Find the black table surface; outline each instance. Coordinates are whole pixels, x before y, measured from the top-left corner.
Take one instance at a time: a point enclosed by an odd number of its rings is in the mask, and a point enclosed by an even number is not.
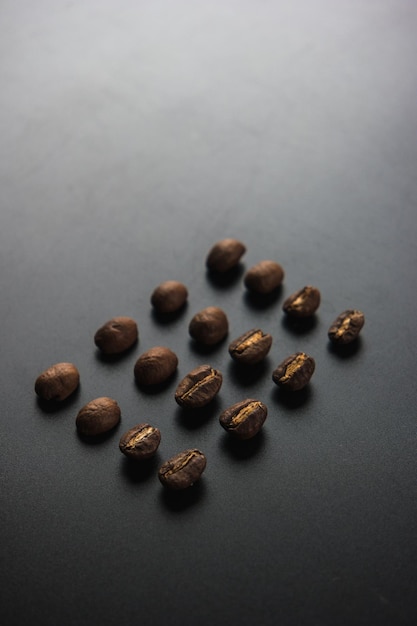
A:
[[[414,0],[136,1],[4,0],[0,6],[0,89],[1,485],[1,624],[68,626],[149,624],[324,625],[409,625],[417,623],[416,285],[417,195],[417,4]],[[206,362],[224,373],[220,395],[205,408],[188,414],[173,401],[177,384],[189,370]],[[160,484],[156,472],[164,460],[189,447],[199,447],[208,457],[202,480],[184,493],[171,494]],[[120,425],[108,437],[89,443],[77,436],[74,417],[84,404],[100,395],[115,398],[123,411]],[[262,400],[270,410],[262,431],[251,442],[234,442],[218,423],[221,410],[247,397]],[[154,345],[168,345],[179,357],[178,372],[164,388],[147,392],[134,385],[133,366],[140,354]],[[80,389],[60,406],[47,406],[37,401],[33,382],[44,369],[60,361],[74,362],[82,375]],[[102,359],[93,343],[94,333],[106,320],[119,315],[133,316],[139,327],[139,343],[119,359]],[[304,392],[285,397],[272,382],[271,372],[288,354],[302,350],[314,356],[317,370]],[[163,436],[156,458],[144,465],[130,464],[118,449],[119,436],[140,421],[159,426]],[[229,319],[229,337],[213,349],[202,349],[189,337],[188,324],[195,312],[211,304],[223,308]],[[239,369],[228,354],[228,342],[255,326],[274,335],[269,357],[255,368]],[[227,236],[243,240],[247,250],[238,269],[222,280],[207,274],[204,260],[213,243]],[[244,287],[244,272],[263,259],[275,259],[286,270],[282,288],[268,298],[252,298]],[[367,318],[359,340],[343,353],[330,348],[326,331],[335,317],[348,307],[362,310]],[[176,316],[162,320],[153,314],[149,297],[160,281],[181,280],[189,289],[188,305]],[[288,324],[281,307],[288,295],[307,284],[320,288],[321,306],[310,324]]]

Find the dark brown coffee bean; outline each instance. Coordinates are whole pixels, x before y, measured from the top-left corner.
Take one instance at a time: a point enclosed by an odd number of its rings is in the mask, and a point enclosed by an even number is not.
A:
[[[209,270],[221,273],[226,272],[233,268],[238,264],[240,259],[246,251],[245,245],[241,242],[235,239],[227,238],[216,243],[211,249],[206,260],[206,265]]]
[[[244,280],[244,284],[249,291],[261,294],[269,294],[280,286],[284,277],[284,271],[281,265],[272,260],[263,260],[249,269],[245,275]]]
[[[248,364],[255,364],[262,360],[268,353],[271,347],[273,338],[270,334],[264,333],[259,329],[252,329],[242,335],[229,344],[229,352],[232,358],[239,363]]]
[[[188,449],[176,455],[164,463],[160,468],[158,472],[158,476],[160,481],[164,486],[174,490],[182,490],[190,487],[199,480],[206,466],[206,457],[199,449]]]
[[[313,358],[302,352],[298,352],[288,357],[273,371],[272,378],[275,383],[280,387],[292,391],[298,391],[307,385],[313,375],[315,368],[315,362]]]
[[[178,364],[178,359],[175,353],[170,348],[158,346],[150,349],[139,357],[134,366],[134,374],[136,382],[140,385],[147,386],[160,384],[166,381],[173,375],[177,368]]]
[[[320,292],[316,287],[310,286],[306,286],[291,295],[285,300],[282,308],[287,315],[297,318],[304,318],[312,316],[318,308],[320,304],[320,298],[321,300]]]
[[[228,432],[238,438],[244,440],[252,438],[258,433],[266,419],[268,411],[266,405],[257,400],[251,399],[246,399],[231,406],[222,412],[219,419],[221,426]]]
[[[109,355],[122,353],[134,345],[138,338],[138,330],[136,322],[131,317],[114,317],[99,328],[94,335],[94,341],[97,347],[105,354]]]
[[[159,429],[148,424],[144,423],[135,426],[128,430],[121,438],[119,444],[120,451],[128,457],[139,461],[148,459],[155,455],[161,440],[161,434]]]
[[[162,282],[158,287],[156,287],[151,296],[151,304],[158,313],[174,313],[183,307],[188,297],[188,290],[183,283],[173,280]]]
[[[196,313],[189,323],[189,333],[193,339],[204,345],[213,345],[219,343],[228,334],[228,320],[226,315],[223,310],[215,306],[210,306]]]
[[[334,344],[341,345],[347,345],[357,338],[365,322],[364,314],[358,310],[346,310],[337,317],[328,330],[328,337]]]
[[[50,367],[39,375],[35,382],[35,392],[42,400],[52,400],[63,401],[73,393],[79,385],[80,377],[78,369],[71,363],[62,362],[64,363],[58,363]]]
[[[216,396],[220,389],[222,384],[222,375],[220,371],[216,370],[209,365],[201,365],[187,374],[179,384],[175,393],[175,400],[180,406],[190,408],[196,408],[201,407],[209,403]]]
[[[81,408],[76,418],[76,425],[80,434],[87,436],[94,436],[106,433],[115,427],[119,423],[121,416],[120,408],[116,401],[108,397],[100,397],[91,401]]]

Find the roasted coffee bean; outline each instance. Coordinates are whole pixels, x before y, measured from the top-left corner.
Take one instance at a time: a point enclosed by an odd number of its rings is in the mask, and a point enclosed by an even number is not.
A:
[[[231,406],[222,412],[219,419],[221,425],[225,430],[239,439],[245,440],[253,437],[258,433],[266,419],[268,411],[266,405],[257,400],[251,399],[246,399]]]
[[[139,461],[148,459],[155,455],[161,440],[161,434],[159,429],[146,423],[143,423],[135,426],[128,430],[121,438],[119,444],[120,451],[128,457]]]
[[[35,392],[42,400],[52,400],[63,401],[73,393],[79,385],[80,377],[78,369],[71,363],[62,362],[64,363],[58,363],[50,367],[39,375],[35,382]]]
[[[179,384],[175,393],[175,400],[180,406],[190,408],[196,408],[201,407],[209,403],[216,396],[220,389],[222,384],[222,375],[220,371],[216,370],[209,365],[201,365],[187,374]]]
[[[347,345],[357,338],[365,322],[364,314],[358,310],[346,310],[337,317],[328,330],[328,337],[334,344],[341,345]]]
[[[221,273],[226,272],[236,266],[247,249],[244,244],[236,239],[227,238],[216,243],[211,249],[206,260],[206,265],[209,270]]]
[[[260,294],[267,294],[272,292],[280,286],[284,277],[284,271],[281,265],[274,261],[270,260],[263,260],[249,269],[245,275],[244,280],[244,284],[249,291]]]
[[[199,449],[188,449],[176,455],[164,463],[160,468],[158,472],[158,476],[160,481],[164,486],[174,490],[182,490],[190,487],[199,480],[206,466],[206,457]]]
[[[228,320],[226,315],[223,310],[215,306],[210,306],[200,311],[194,315],[189,324],[189,333],[193,339],[204,345],[213,345],[218,343],[224,339],[228,332]]]
[[[291,295],[285,300],[282,308],[287,315],[298,318],[304,318],[312,316],[318,308],[320,304],[320,292],[316,287],[310,286],[306,286]]]
[[[121,416],[120,408],[116,401],[108,397],[100,397],[91,401],[81,408],[76,418],[76,425],[80,434],[87,436],[94,436],[106,433],[115,427],[119,423]]]
[[[188,297],[188,291],[185,285],[180,282],[173,280],[162,282],[158,287],[156,287],[151,296],[151,304],[158,313],[166,314],[167,313],[174,313],[183,307]]]
[[[150,349],[142,354],[135,363],[134,370],[135,381],[140,385],[147,386],[160,384],[166,381],[173,375],[177,368],[178,364],[178,359],[175,353],[170,348],[158,346]]]
[[[273,338],[270,334],[265,333],[259,329],[252,329],[242,335],[231,343],[228,348],[231,356],[237,362],[245,364],[255,364],[262,360],[268,353],[271,347]]]
[[[315,368],[315,362],[313,358],[302,352],[298,352],[288,357],[273,371],[272,378],[277,385],[283,389],[287,389],[291,391],[298,391],[307,385],[313,375]]]
[[[96,331],[94,337],[95,345],[105,354],[109,355],[122,353],[134,345],[138,338],[138,330],[136,322],[131,317],[114,317]]]

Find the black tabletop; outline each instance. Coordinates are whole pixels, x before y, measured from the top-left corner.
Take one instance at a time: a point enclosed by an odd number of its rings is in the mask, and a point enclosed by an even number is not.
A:
[[[416,359],[417,119],[417,5],[413,0],[237,2],[54,0],[6,2],[0,6],[0,141],[1,433],[1,622],[8,625],[39,624],[43,626],[209,624],[263,625],[412,625],[417,619]],[[174,402],[175,387],[191,369],[205,363],[220,370],[224,380],[218,396],[204,408],[189,412]],[[186,491],[172,494],[158,482],[158,467],[174,454],[196,446],[208,457],[202,480]],[[107,436],[89,441],[76,435],[75,417],[82,406],[101,395],[116,399],[121,409],[121,424]],[[246,397],[261,400],[269,409],[261,433],[246,442],[235,441],[219,424],[220,412]],[[147,390],[136,386],[132,370],[139,355],[154,346],[167,346],[178,355],[178,371],[162,388]],[[81,387],[61,405],[39,402],[33,389],[36,377],[57,362],[73,362],[80,371]],[[139,342],[120,358],[103,358],[93,343],[94,332],[113,316],[131,316],[139,326]],[[272,372],[285,357],[302,350],[314,358],[317,367],[307,388],[286,395],[272,382]],[[160,428],[162,437],[156,457],[143,464],[132,463],[119,452],[120,435],[142,421]],[[230,321],[228,338],[212,348],[202,348],[188,334],[191,316],[207,306],[221,306]],[[229,357],[228,343],[252,327],[274,336],[270,354],[256,366],[241,368]],[[227,236],[243,241],[247,249],[238,267],[224,278],[207,273],[205,259],[213,244]],[[280,262],[286,273],[281,288],[266,297],[253,297],[243,284],[246,271],[260,260]],[[332,349],[326,333],[333,320],[345,309],[363,310],[366,322],[358,340],[345,350]],[[155,316],[149,299],[156,285],[172,278],[188,286],[188,303],[176,316]],[[291,323],[281,308],[285,298],[307,284],[321,290],[321,305],[309,323]]]

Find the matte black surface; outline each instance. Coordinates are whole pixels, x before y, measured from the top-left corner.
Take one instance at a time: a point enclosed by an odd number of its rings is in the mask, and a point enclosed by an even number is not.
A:
[[[416,352],[415,348],[417,197],[417,4],[414,0],[218,1],[213,2],[6,0],[0,4],[0,103],[1,471],[1,623],[11,625],[73,626],[150,624],[329,625],[409,625],[417,623]],[[176,384],[191,368],[207,362],[223,371],[224,381],[219,397],[205,409],[188,415],[173,402]],[[169,495],[155,475],[161,462],[188,446],[201,448],[209,460],[202,479],[189,493]],[[90,445],[76,435],[75,417],[80,407],[100,394],[116,398],[122,409],[122,421],[114,434]],[[252,442],[234,443],[217,423],[221,409],[249,396],[265,402],[270,410],[262,432]],[[137,389],[132,368],[140,353],[155,345],[168,345],[179,357],[178,375],[157,394]],[[40,371],[59,361],[73,361],[82,373],[80,390],[59,408],[37,402],[33,386]],[[139,325],[140,343],[121,359],[101,359],[92,341],[96,329],[116,314],[134,317]],[[271,381],[271,372],[283,358],[300,349],[316,359],[316,371],[307,390],[292,398],[283,396]],[[192,314],[209,305],[222,306],[230,321],[227,341],[210,351],[197,349],[187,333]],[[129,463],[117,448],[121,434],[144,420],[162,429],[158,458],[141,468]],[[275,337],[268,359],[254,369],[239,369],[227,353],[228,342],[256,326]],[[226,236],[240,238],[248,247],[239,270],[226,281],[216,281],[205,272],[205,258],[212,244]],[[281,291],[263,301],[249,297],[243,286],[244,271],[264,258],[279,261],[287,273]],[[363,310],[367,319],[358,344],[341,355],[328,347],[327,328],[342,310],[353,307]],[[182,280],[189,288],[189,304],[181,314],[165,322],[152,314],[149,297],[157,284],[168,279]],[[311,326],[288,325],[280,308],[285,297],[308,283],[320,288],[323,301]]]

